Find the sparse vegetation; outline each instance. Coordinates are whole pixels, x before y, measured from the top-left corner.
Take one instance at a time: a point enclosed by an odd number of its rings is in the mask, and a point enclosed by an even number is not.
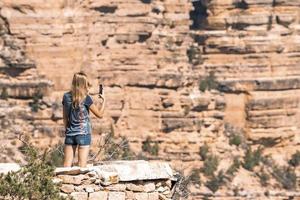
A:
[[[271,14],[268,18],[267,29],[268,31],[272,29],[273,21],[273,17]]]
[[[121,149],[119,146],[120,145],[111,139],[113,138],[108,138],[109,142],[105,144],[107,145],[103,147],[104,151],[104,160],[118,159],[117,158],[119,157]]]
[[[43,97],[43,96],[42,92],[40,88],[38,88],[36,92],[33,95],[33,101],[29,103],[30,106],[33,112],[38,112],[38,111],[40,108],[41,104],[41,100]]]
[[[233,160],[233,162],[230,167],[226,170],[226,174],[230,177],[227,178],[231,179],[232,176],[233,178],[234,173],[237,172],[240,166],[240,162],[238,158],[239,157],[235,157]]]
[[[28,163],[24,166],[17,172],[10,172],[5,175],[0,175],[0,196],[11,199],[20,200],[38,200],[42,199],[61,200],[67,199],[59,195],[59,187],[51,180],[54,176],[54,167],[50,163],[51,156],[47,150],[43,154],[39,154],[38,150],[30,146],[25,146],[24,151],[25,157]]]
[[[273,166],[272,175],[283,187],[285,189],[291,190],[296,188],[296,181],[297,179],[295,171],[289,166],[283,166],[281,167],[277,166]]]
[[[218,81],[217,83],[216,78],[214,72],[209,72],[209,75],[202,80],[200,82],[199,86],[199,90],[203,92],[207,90],[217,89],[218,87]]]
[[[137,155],[132,151],[131,151],[128,139],[124,136],[118,139],[114,138],[114,129],[111,125],[110,132],[103,137],[97,143],[97,152],[91,153],[90,157],[89,162],[97,163],[98,161],[109,160],[114,160],[119,159],[128,160],[135,159],[141,156],[142,155]]]
[[[272,147],[279,143],[280,142],[280,138],[262,138],[258,140],[254,143],[257,144],[259,144],[265,147]]]
[[[258,171],[256,174],[258,177],[262,186],[266,187],[268,184],[268,180],[269,182],[270,177],[265,171],[262,167],[259,173]]]
[[[244,130],[240,128],[234,126],[229,123],[225,123],[225,131],[227,135],[229,138],[229,144],[232,145],[241,146],[241,144],[244,144],[244,137],[243,139],[244,134]]]
[[[50,152],[50,157],[49,161],[52,166],[59,167],[63,166],[64,154],[63,148],[63,144],[57,144]]]
[[[121,158],[125,160],[130,160],[135,159],[136,155],[135,154],[130,148],[129,142],[127,138],[126,137],[122,137],[122,140],[124,145],[123,149],[121,153]]]
[[[259,147],[257,150],[253,151],[252,151],[250,147],[246,150],[246,153],[244,158],[244,162],[242,164],[244,168],[250,171],[252,171],[254,167],[258,165],[261,160],[262,156],[262,148]]]
[[[213,175],[211,179],[205,184],[212,192],[216,192],[225,182],[225,176],[223,171],[221,169],[217,175]]]
[[[216,171],[219,164],[219,160],[217,156],[213,155],[209,155],[205,160],[203,166],[203,167],[201,171],[203,172],[205,176],[213,176],[215,171]]]
[[[289,164],[295,167],[299,166],[300,164],[300,151],[298,150],[297,149],[296,153],[294,153],[289,161]]]
[[[202,64],[203,61],[202,61],[200,49],[195,46],[190,46],[188,50],[187,51],[187,55],[189,60],[189,64],[190,63],[194,65]]]
[[[143,141],[142,150],[145,152],[147,152],[151,154],[151,155],[155,155],[157,156],[159,151],[159,147],[158,142],[154,142],[150,140],[152,139],[149,137],[148,136],[144,142]]]
[[[224,170],[220,170],[217,174],[215,172],[217,169],[219,162],[217,157],[215,156],[208,156],[208,157],[204,164],[204,169],[207,169],[204,171],[203,169],[203,172],[207,177],[208,175],[209,179],[205,184],[212,192],[215,192],[223,185],[228,181],[230,181],[233,179],[235,172],[237,172],[240,166],[240,162],[237,156],[233,160],[233,162],[228,169],[224,172]]]
[[[192,183],[201,185],[201,181],[200,177],[199,173],[200,175],[200,170],[198,169],[193,169],[190,174],[189,177],[190,182]]]
[[[207,144],[205,142],[204,145],[202,145],[199,149],[199,154],[202,160],[205,160],[207,157],[209,150],[209,148]]]
[[[7,90],[7,88],[2,88],[1,94],[0,95],[0,99],[7,100],[9,96]]]
[[[116,140],[110,135],[105,139],[105,142],[103,146],[98,148],[102,151],[103,149],[104,153],[104,157],[103,160],[114,160],[119,159],[130,160],[135,158],[136,156],[130,149],[129,143],[127,138],[126,137],[122,137],[120,141]]]
[[[265,166],[267,166],[272,177],[273,177],[281,184],[283,188],[288,190],[295,189],[296,187],[296,181],[297,179],[294,167],[288,166],[278,166],[273,159],[269,156],[263,156],[261,159],[261,160]]]
[[[240,135],[235,134],[231,134],[233,135],[230,135],[229,139],[229,143],[230,145],[234,145],[238,146],[242,143],[242,139]]]
[[[253,171],[259,179],[261,186],[266,187],[269,183],[272,176],[284,189],[291,190],[296,188],[297,180],[295,171],[295,167],[299,166],[300,162],[300,150],[296,151],[288,162],[290,166],[277,166],[275,162],[270,155],[263,155],[263,147],[261,146],[254,150],[251,149],[251,146],[246,146],[246,151],[242,161],[240,161],[238,157],[234,157],[233,161],[227,170],[221,170],[217,172],[217,170],[219,163],[218,157],[211,154],[207,145],[205,144],[199,148],[199,153],[202,160],[204,160],[203,167],[199,170],[209,179],[203,184],[213,192],[215,192],[223,185],[227,182],[231,182],[235,174],[241,166],[250,171]],[[236,145],[245,144],[242,142],[242,138],[232,138],[231,144]],[[227,131],[230,135],[228,136],[240,135],[232,129],[227,127]],[[260,166],[259,168],[255,168],[256,166]]]

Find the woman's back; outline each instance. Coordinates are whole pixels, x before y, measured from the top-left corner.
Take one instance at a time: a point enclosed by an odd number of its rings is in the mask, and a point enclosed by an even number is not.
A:
[[[65,134],[69,136],[72,136],[82,134],[91,134],[91,127],[89,115],[89,108],[93,103],[93,101],[90,95],[86,95],[86,96],[80,104],[76,107],[75,108],[72,104],[72,96],[71,92],[66,92],[65,94],[64,92],[62,103],[66,112],[66,114],[68,117],[68,121]]]

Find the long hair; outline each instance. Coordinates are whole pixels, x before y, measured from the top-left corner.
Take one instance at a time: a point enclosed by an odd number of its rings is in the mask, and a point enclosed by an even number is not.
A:
[[[88,93],[89,83],[87,79],[87,75],[83,72],[76,72],[73,77],[71,90],[72,98],[72,104],[73,108],[77,108],[79,105],[81,103]]]

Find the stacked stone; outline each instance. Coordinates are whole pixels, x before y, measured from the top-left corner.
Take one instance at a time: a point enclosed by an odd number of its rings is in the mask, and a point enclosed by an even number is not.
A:
[[[93,173],[86,173],[88,174],[74,175],[59,175],[58,178],[62,180],[62,186],[60,187],[61,191],[61,195],[66,197],[70,196],[77,200],[113,200],[117,199],[122,200],[129,199],[144,200],[148,200],[171,199],[171,189],[170,180],[168,181],[161,180],[155,181],[126,182],[122,182],[108,186],[103,186],[98,178],[97,180]]]
[[[56,171],[57,175],[54,180],[55,182],[60,184],[61,195],[67,197],[72,197],[76,200],[145,200],[171,200],[174,192],[173,186],[171,180],[173,175],[169,173],[170,168],[168,165],[161,163],[150,163],[143,161],[132,161],[128,162],[122,161],[124,162],[112,162],[105,164],[102,166],[96,166],[84,169],[75,167],[71,168],[57,168]]]

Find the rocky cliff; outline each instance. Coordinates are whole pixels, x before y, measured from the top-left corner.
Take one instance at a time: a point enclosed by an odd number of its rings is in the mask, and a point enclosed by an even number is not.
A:
[[[56,144],[63,141],[61,101],[63,92],[69,89],[73,73],[80,70],[87,72],[93,86],[90,93],[96,97],[98,83],[103,83],[107,100],[106,115],[100,120],[93,118],[93,131],[94,151],[96,151],[96,142],[106,133],[126,137],[133,152],[142,154],[146,159],[160,159],[168,161],[177,169],[187,173],[194,172],[206,165],[199,148],[208,145],[210,153],[218,156],[220,160],[217,171],[227,168],[235,156],[242,158],[247,155],[245,149],[251,146],[255,150],[259,145],[264,147],[263,155],[270,155],[278,165],[286,165],[300,145],[299,124],[299,71],[298,67],[300,60],[300,0],[228,0],[224,1],[210,0],[191,1],[183,0],[106,0],[102,1],[90,0],[56,0],[51,1],[27,0],[1,0],[0,5],[0,45],[1,133],[0,137],[6,143],[1,154],[1,161],[14,161],[21,154],[15,150],[21,144],[14,138],[22,133],[37,145],[43,147]],[[241,167],[231,185],[226,188],[253,191],[261,188],[258,177],[250,178],[256,172],[248,171]],[[192,189],[195,198],[203,196],[208,188],[196,184]],[[271,181],[271,189],[282,187]],[[206,183],[207,177],[200,173],[201,181]],[[244,186],[249,180],[254,184],[248,187]],[[232,143],[237,138],[242,141]],[[296,172],[300,175],[298,166]]]

